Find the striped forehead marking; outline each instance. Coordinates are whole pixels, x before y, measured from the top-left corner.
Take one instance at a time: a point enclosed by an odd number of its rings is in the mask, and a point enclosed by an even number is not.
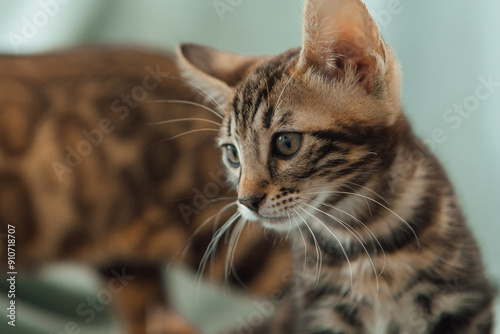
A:
[[[235,131],[244,136],[248,130],[255,125],[256,119],[261,120],[261,126],[266,129],[270,129],[275,113],[275,107],[269,100],[269,96],[286,75],[286,70],[299,54],[299,50],[293,50],[293,51],[273,60],[258,68],[254,72],[247,80],[237,93],[233,101],[233,105],[236,127]],[[261,106],[265,108],[261,115],[262,117],[257,118],[258,111],[261,109]]]

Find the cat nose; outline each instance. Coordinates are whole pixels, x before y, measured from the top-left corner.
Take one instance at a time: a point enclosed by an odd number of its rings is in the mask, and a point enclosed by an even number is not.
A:
[[[255,195],[257,196],[253,196],[246,198],[242,198],[238,199],[239,202],[244,205],[251,210],[255,212],[258,212],[259,203],[260,203],[265,196],[266,195]]]

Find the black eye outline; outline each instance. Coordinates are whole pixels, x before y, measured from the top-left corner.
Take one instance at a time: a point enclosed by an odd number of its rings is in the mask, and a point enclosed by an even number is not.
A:
[[[301,133],[293,132],[286,132],[282,133],[278,133],[274,136],[272,144],[273,146],[273,151],[274,155],[283,159],[289,159],[295,156],[299,152],[302,145],[303,140],[303,136]],[[286,137],[292,137],[291,140],[296,140],[296,144],[298,142],[296,149],[289,152],[285,152],[279,147],[280,141],[285,140]],[[295,143],[290,142],[291,146]]]
[[[223,146],[225,150],[226,159],[231,167],[236,168],[240,167],[240,163],[239,154],[237,149],[234,145],[230,144],[225,144],[227,145],[223,145]]]

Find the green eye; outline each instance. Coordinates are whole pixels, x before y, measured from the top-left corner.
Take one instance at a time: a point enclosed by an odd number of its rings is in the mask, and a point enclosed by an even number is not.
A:
[[[290,157],[296,154],[300,148],[302,140],[302,135],[299,133],[283,133],[277,135],[275,141],[275,154],[281,157],[286,157],[284,158]]]
[[[233,145],[226,145],[225,148],[226,152],[226,156],[229,163],[232,167],[236,168],[240,166],[240,161],[238,152],[235,146]]]

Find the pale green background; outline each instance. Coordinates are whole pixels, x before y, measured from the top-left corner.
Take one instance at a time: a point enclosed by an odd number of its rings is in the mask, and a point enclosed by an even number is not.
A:
[[[394,1],[382,0],[366,0],[368,7],[377,17],[383,34],[398,56],[403,68],[403,104],[418,134],[429,140],[437,127],[445,131],[447,138],[445,142],[437,144],[435,150],[448,170],[456,186],[466,213],[483,250],[490,275],[498,282],[500,278],[500,222],[497,217],[500,204],[500,86],[455,130],[443,118],[444,113],[456,103],[461,103],[474,93],[480,77],[492,77],[494,82],[500,82],[500,0],[401,0],[396,8],[400,11],[389,19],[382,15]],[[233,3],[232,10],[219,16],[212,0],[148,0],[144,1],[124,0],[105,1],[99,0],[71,0],[59,6],[58,12],[43,25],[36,34],[16,50],[8,38],[10,33],[21,34],[25,18],[31,20],[42,9],[39,1],[1,1],[0,2],[0,51],[4,53],[21,53],[42,51],[94,43],[129,45],[145,45],[171,49],[180,42],[194,42],[248,54],[276,54],[301,43],[301,22],[302,0],[220,0],[226,3]]]

